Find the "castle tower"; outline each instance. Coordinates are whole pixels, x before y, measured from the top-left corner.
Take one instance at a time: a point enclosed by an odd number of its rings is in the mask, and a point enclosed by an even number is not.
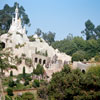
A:
[[[19,13],[18,15],[19,10],[18,12],[18,6],[16,6],[15,13],[15,22],[17,22],[18,18],[18,17]]]
[[[12,23],[8,32],[10,33],[14,33],[19,32],[21,34],[26,34],[26,31],[24,27],[22,27],[21,20],[19,17],[19,11],[18,6],[16,6],[15,13],[15,18],[12,18]]]

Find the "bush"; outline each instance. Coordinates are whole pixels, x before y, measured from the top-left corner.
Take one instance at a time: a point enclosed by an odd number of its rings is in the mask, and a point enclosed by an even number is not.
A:
[[[37,75],[43,75],[44,73],[44,69],[42,65],[38,64],[36,68],[36,69],[33,70],[33,73]]]
[[[35,40],[36,39],[32,36],[28,36],[30,42],[34,42]]]
[[[23,94],[22,97],[23,100],[34,100],[34,96],[31,92],[27,92]]]
[[[24,86],[25,84],[25,86],[29,85],[29,80],[25,80]]]
[[[13,74],[13,71],[10,71],[10,75],[12,78]]]
[[[9,96],[13,96],[13,89],[11,88],[7,88],[7,93]]]
[[[26,75],[25,71],[25,67],[23,67],[23,77],[25,80]]]
[[[25,60],[25,64],[30,67],[32,66],[32,60],[30,58],[26,58]]]
[[[12,100],[12,98],[10,96],[6,95],[5,98],[5,100]]]
[[[100,77],[100,65],[96,65],[98,66],[91,66],[87,71],[88,74],[92,74],[97,76]]]
[[[33,83],[33,87],[35,87],[35,88],[40,86],[40,84],[39,80],[35,79]]]
[[[100,56],[98,55],[95,56],[95,61],[99,62],[100,60]]]
[[[72,56],[72,62],[75,61],[83,61],[85,58],[85,52],[83,51],[79,51],[75,52]]]
[[[9,87],[13,87],[17,85],[16,84],[13,80],[9,80],[9,84],[8,82]]]

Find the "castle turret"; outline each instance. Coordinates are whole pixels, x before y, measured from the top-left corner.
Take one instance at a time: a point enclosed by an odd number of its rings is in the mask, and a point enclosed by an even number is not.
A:
[[[19,10],[18,12],[18,6],[16,6],[15,13],[15,22],[17,22],[18,18],[18,17],[19,13],[18,15]]]
[[[21,34],[26,34],[26,32],[25,27],[22,27],[21,20],[19,17],[19,11],[18,6],[16,6],[15,13],[15,18],[12,18],[12,23],[8,32],[11,33],[16,33],[17,32]]]

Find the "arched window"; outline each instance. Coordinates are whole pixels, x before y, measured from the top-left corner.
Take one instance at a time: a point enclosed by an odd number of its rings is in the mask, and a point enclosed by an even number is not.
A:
[[[38,59],[39,58],[35,58],[35,63],[37,63]]]
[[[39,61],[40,65],[42,61],[40,58]]]
[[[5,47],[5,43],[3,42],[1,42],[0,45],[3,50]]]
[[[43,60],[43,65],[46,64],[46,60]]]

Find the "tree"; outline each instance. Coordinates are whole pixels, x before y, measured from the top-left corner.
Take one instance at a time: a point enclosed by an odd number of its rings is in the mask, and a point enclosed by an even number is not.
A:
[[[39,36],[43,35],[42,34],[42,30],[38,28],[37,29],[35,33],[36,34]]]
[[[12,78],[13,74],[13,71],[10,71],[10,75]]]
[[[22,95],[22,100],[34,100],[34,94],[31,93],[31,92],[27,92]]]
[[[13,96],[13,89],[11,88],[7,88],[7,93],[9,96]]]
[[[25,79],[26,76],[25,67],[23,67],[23,78]]]
[[[99,25],[95,28],[96,38],[99,39],[100,39],[100,25]]]
[[[30,21],[27,14],[25,12],[25,8],[24,10],[23,6],[19,6],[19,5],[16,1],[13,6],[14,7],[11,7],[7,4],[6,3],[4,7],[1,11],[0,9],[0,35],[5,34],[3,33],[8,32],[10,25],[12,21],[12,17],[14,16],[15,9],[17,4],[19,7],[19,17],[21,17],[22,23],[22,25],[30,25]]]
[[[3,81],[3,72],[4,70],[8,70],[8,68],[12,68],[13,70],[13,68],[17,70],[17,67],[15,65],[11,65],[10,61],[9,63],[9,58],[12,59],[11,54],[12,53],[6,50],[2,50],[1,48],[0,53],[0,71],[1,69],[0,76],[0,95],[1,93],[0,99],[2,100],[3,97],[3,100],[5,100],[5,98],[3,92],[2,79]]]
[[[82,33],[86,36],[86,40],[92,39],[96,39],[96,36],[94,32],[95,27],[93,23],[89,20],[88,19],[85,23],[85,29],[80,33]]]
[[[42,75],[42,77],[44,73],[44,69],[42,65],[38,64],[36,68],[36,69],[33,70],[33,73],[37,75]]]
[[[93,67],[93,69],[89,71],[87,71],[84,75],[81,71],[81,70],[78,69],[72,70],[68,67],[70,66],[64,66],[64,69],[60,72],[54,73],[51,80],[50,81],[46,89],[45,87],[41,88],[40,88],[38,92],[39,96],[40,97],[44,100],[72,100],[99,100],[100,98],[100,89],[99,91],[100,87],[100,67],[99,65],[97,69],[97,67]]]
[[[57,33],[54,33],[50,31],[47,33],[42,32],[42,36],[44,40],[50,44],[54,42],[55,40],[55,34]]]
[[[84,51],[86,47],[86,42],[82,37],[76,36],[77,37],[73,37],[72,41],[77,45],[78,50],[83,50]]]
[[[85,58],[85,52],[83,51],[78,51],[74,53],[73,53],[72,57],[72,61],[83,61]]]

